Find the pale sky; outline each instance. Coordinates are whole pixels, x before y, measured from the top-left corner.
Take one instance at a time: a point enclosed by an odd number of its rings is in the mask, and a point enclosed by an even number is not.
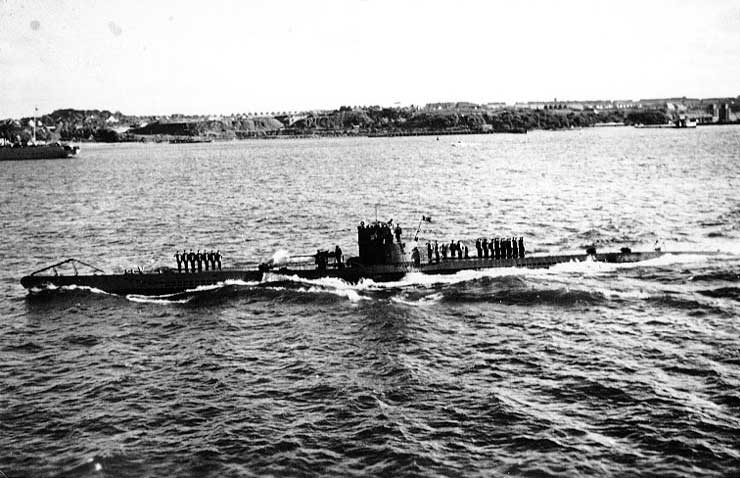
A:
[[[29,116],[36,105],[42,114],[60,108],[119,110],[128,114],[219,114],[337,108],[342,105],[422,104],[440,101],[506,102],[559,99],[632,99],[674,96],[706,97],[740,95],[740,1],[718,0],[512,1],[413,1],[391,0],[282,1],[24,0],[0,0],[0,118]]]

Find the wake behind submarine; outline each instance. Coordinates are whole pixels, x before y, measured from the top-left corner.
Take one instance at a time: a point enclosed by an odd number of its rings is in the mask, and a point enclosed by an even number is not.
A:
[[[521,268],[547,268],[560,263],[591,261],[610,263],[630,263],[653,259],[669,254],[697,254],[696,251],[663,251],[657,247],[654,251],[636,252],[624,247],[618,252],[598,252],[592,246],[581,254],[541,255],[527,254],[523,237],[489,238],[475,239],[474,249],[468,247],[473,241],[442,243],[433,240],[421,246],[417,241],[422,222],[431,222],[431,218],[422,216],[412,242],[404,244],[400,226],[377,220],[368,224],[361,222],[357,229],[359,255],[345,260],[339,245],[333,250],[319,250],[314,254],[289,257],[276,257],[247,269],[221,268],[221,253],[176,253],[177,268],[164,267],[152,271],[132,270],[121,273],[109,273],[77,259],[70,258],[35,271],[21,279],[21,285],[31,291],[72,286],[89,287],[113,294],[124,295],[134,294],[151,296],[181,293],[230,281],[261,282],[276,276],[306,279],[337,278],[350,283],[356,283],[364,279],[380,282],[397,281],[410,272],[429,274],[453,274],[461,271],[516,267]],[[716,254],[712,252],[698,252],[702,254]]]

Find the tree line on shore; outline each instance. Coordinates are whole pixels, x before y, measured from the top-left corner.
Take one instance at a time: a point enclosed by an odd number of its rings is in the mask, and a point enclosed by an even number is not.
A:
[[[214,118],[178,115],[165,117],[143,116],[131,116],[105,110],[86,110],[62,109],[36,118],[36,139],[43,141],[87,141],[110,142],[151,140],[188,137],[193,138],[232,139],[253,137],[323,135],[384,135],[466,133],[500,133],[523,132],[536,129],[555,130],[588,127],[601,123],[658,124],[667,122],[668,116],[662,111],[627,112],[623,111],[558,111],[518,108],[503,108],[496,110],[470,109],[451,109],[437,110],[413,107],[374,107],[354,108],[343,106],[336,110],[330,111],[253,116],[249,115],[237,115]],[[31,138],[33,117],[0,121],[0,137],[10,141],[27,141]]]

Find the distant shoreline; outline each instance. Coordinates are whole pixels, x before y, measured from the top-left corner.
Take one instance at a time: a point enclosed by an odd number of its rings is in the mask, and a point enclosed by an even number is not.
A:
[[[429,104],[424,107],[341,107],[335,110],[301,112],[265,113],[255,116],[245,114],[226,116],[131,116],[105,110],[86,110],[64,109],[34,118],[0,121],[0,138],[15,145],[31,142],[34,120],[39,141],[96,142],[102,143],[125,142],[160,142],[189,143],[251,139],[337,137],[363,136],[368,137],[431,136],[507,133],[522,134],[535,130],[565,130],[592,127],[612,127],[636,125],[735,124],[740,123],[740,100],[727,99],[722,103],[699,103],[692,105],[654,102],[646,105],[639,104],[629,108],[619,103],[606,110],[604,104],[586,108],[583,104],[563,102],[519,106],[481,105],[466,103]]]
[[[199,145],[256,140],[291,140],[331,138],[381,138],[404,137],[425,137],[487,135],[524,135],[534,132],[557,131],[564,132],[596,128],[634,128],[634,125],[616,124],[599,124],[588,127],[577,127],[565,129],[545,129],[515,132],[450,131],[426,132],[422,131],[375,133],[370,134],[362,133],[324,133],[302,134],[270,134],[246,136],[237,138],[212,138],[190,137],[186,140],[180,137],[152,136],[145,136],[134,138],[126,138],[114,143],[135,143],[174,144],[181,145]],[[86,139],[72,141],[83,144],[114,144],[109,142]],[[739,126],[740,122],[705,124],[699,127],[712,126]],[[667,129],[671,130],[686,129],[671,126],[660,128],[655,127],[646,129]]]

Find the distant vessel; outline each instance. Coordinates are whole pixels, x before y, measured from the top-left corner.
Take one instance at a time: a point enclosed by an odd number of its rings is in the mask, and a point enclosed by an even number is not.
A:
[[[0,161],[17,160],[59,159],[69,158],[76,155],[80,147],[57,143],[59,144],[28,145],[24,146],[17,145],[15,146],[4,146],[0,147]]]
[[[667,123],[657,124],[643,124],[639,123],[634,125],[635,128],[697,128],[697,121],[685,115],[679,115],[674,119]]]
[[[477,255],[468,257],[467,247],[461,249],[458,241],[457,258],[454,252],[447,258],[447,246],[441,246],[442,257],[431,243],[424,248],[416,242],[405,244],[400,241],[400,232],[395,241],[388,224],[376,222],[367,226],[363,224],[358,228],[359,257],[350,257],[345,263],[339,247],[335,251],[319,250],[316,254],[287,258],[277,258],[242,269],[222,268],[219,253],[217,265],[212,254],[198,255],[196,262],[194,253],[178,255],[178,268],[163,267],[152,271],[133,270],[122,273],[107,273],[95,267],[75,259],[68,259],[36,271],[20,279],[22,286],[30,290],[71,286],[83,286],[115,294],[160,295],[181,293],[230,281],[267,282],[294,277],[304,279],[337,278],[354,284],[365,278],[378,282],[399,280],[408,273],[439,274],[452,274],[467,270],[482,270],[496,268],[548,268],[560,263],[589,261],[613,263],[631,263],[657,258],[667,254],[714,254],[710,252],[666,252],[659,249],[643,252],[634,252],[625,247],[618,252],[599,253],[592,247],[582,254],[526,255],[522,237],[518,241],[511,238],[497,239],[479,249],[476,241]],[[85,274],[80,273],[78,266],[91,270]],[[59,273],[70,267],[72,273]]]
[[[202,143],[210,143],[214,140],[210,139],[202,138],[174,138],[169,141],[169,143],[174,144],[181,144]]]
[[[689,118],[685,116],[681,116],[674,121],[674,128],[697,128],[697,120]]]
[[[79,146],[70,145],[57,142],[50,144],[38,144],[36,138],[36,115],[34,115],[32,140],[27,144],[23,145],[19,142],[15,144],[9,144],[0,146],[0,161],[17,160],[59,159],[65,159],[76,155],[79,151]]]

